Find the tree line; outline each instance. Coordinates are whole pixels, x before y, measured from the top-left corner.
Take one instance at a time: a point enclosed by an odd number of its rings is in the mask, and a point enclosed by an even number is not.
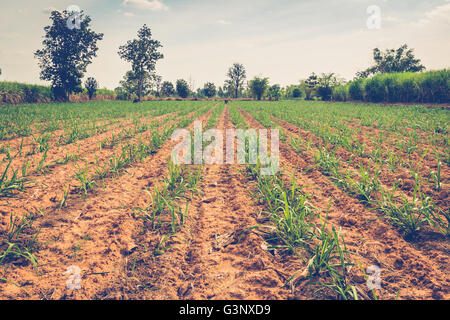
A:
[[[159,97],[200,98],[244,98],[261,100],[298,99],[332,101],[359,100],[377,102],[395,102],[399,101],[412,102],[448,102],[449,82],[449,71],[423,72],[425,68],[415,56],[413,50],[404,45],[397,49],[389,49],[384,52],[377,48],[373,50],[374,64],[365,70],[358,72],[353,80],[348,82],[334,73],[312,74],[295,84],[283,87],[278,84],[270,84],[269,77],[257,76],[247,81],[247,74],[244,65],[236,62],[229,68],[223,85],[218,87],[213,82],[206,82],[202,87],[195,90],[185,79],[179,79],[174,83],[163,81],[162,77],[156,73],[156,63],[165,57],[159,51],[163,44],[154,39],[150,28],[146,24],[138,30],[136,38],[119,47],[118,53],[119,57],[130,64],[131,70],[126,72],[119,86],[114,90],[117,99],[140,101],[147,96]],[[39,62],[41,80],[49,81],[54,99],[60,101],[68,101],[70,94],[85,92],[91,100],[97,93],[99,85],[96,79],[89,77],[82,83],[87,67],[97,55],[99,41],[103,40],[103,34],[93,31],[90,26],[91,18],[82,12],[79,28],[67,28],[67,22],[71,15],[68,11],[53,11],[50,15],[52,24],[44,28],[43,48],[36,51],[35,56]]]

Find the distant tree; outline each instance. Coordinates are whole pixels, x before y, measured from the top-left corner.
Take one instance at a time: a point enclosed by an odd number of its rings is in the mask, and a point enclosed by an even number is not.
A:
[[[378,48],[373,49],[373,57],[375,64],[367,69],[356,74],[357,78],[366,78],[371,75],[388,73],[401,72],[419,72],[425,70],[425,67],[420,63],[420,59],[415,58],[413,49],[408,49],[408,47],[405,43],[404,45],[397,49],[387,49],[384,53]]]
[[[172,96],[175,94],[175,90],[173,85],[172,83],[168,81],[164,81],[161,86],[161,95],[167,97]]]
[[[155,85],[156,89],[156,96],[159,97],[161,96],[161,87],[162,77],[159,75],[154,74],[153,77],[153,81]]]
[[[142,79],[131,70],[125,73],[124,79],[120,83],[123,89],[131,95],[138,97],[138,101],[141,101],[139,94],[143,97],[151,93],[152,82],[153,80],[153,75],[149,73],[145,73],[144,77]]]
[[[179,79],[176,83],[176,91],[179,97],[183,98],[187,98],[189,96],[190,92],[188,83],[183,79]]]
[[[91,62],[92,58],[96,57],[96,53],[98,49],[97,42],[103,39],[103,34],[94,32],[90,27],[91,18],[80,12],[80,23],[79,27],[71,29],[67,27],[67,22],[73,13],[66,11],[61,12],[52,10],[50,18],[53,24],[44,28],[45,34],[43,42],[43,49],[35,51],[35,56],[39,61],[39,66],[41,70],[40,75],[40,80],[51,81],[52,90],[56,99],[67,101],[71,93],[76,92],[81,92],[81,82],[87,67]]]
[[[204,90],[201,88],[197,88],[195,95],[195,97],[203,99],[203,98],[207,98],[206,97]]]
[[[305,91],[306,96],[305,99],[307,100],[311,100],[313,99],[313,95],[317,87],[318,83],[318,76],[314,73],[312,73],[303,83],[303,84]]]
[[[299,98],[302,96],[302,92],[299,85],[290,85],[286,87],[285,92],[285,97],[288,98]]]
[[[276,84],[277,85],[270,86],[268,90],[268,94],[267,94],[271,100],[275,100],[278,101],[282,95],[282,91],[281,90],[280,85]]]
[[[292,97],[295,98],[301,98],[302,94],[302,92],[300,88],[294,88],[292,92]]]
[[[233,66],[229,69],[227,74],[228,80],[227,79],[228,88],[232,88],[234,91],[233,96],[234,98],[238,98],[240,90],[242,90],[243,85],[244,81],[246,78],[246,71],[243,65],[238,63],[234,63]]]
[[[265,94],[268,88],[269,79],[267,78],[255,77],[254,79],[250,81],[248,85],[253,97],[257,98],[257,100],[261,100],[261,99]]]
[[[125,90],[123,86],[122,86],[115,88],[115,92],[118,100],[130,100],[131,96],[131,94],[127,91]]]
[[[98,88],[98,83],[93,77],[89,77],[85,82],[85,87],[87,91],[89,98],[89,100],[93,100],[92,99],[96,94],[96,92]]]
[[[225,96],[225,92],[224,92],[222,87],[219,87],[217,93],[217,94],[220,98],[224,98]]]
[[[138,101],[140,101],[146,88],[145,87],[146,79],[149,78],[154,71],[156,66],[156,62],[164,57],[158,50],[162,46],[159,41],[152,39],[152,34],[150,29],[145,24],[138,32],[138,39],[128,41],[126,45],[120,46],[118,54],[124,61],[131,62],[133,75],[137,83],[138,89],[137,91]]]
[[[226,80],[224,84],[223,89],[225,97],[234,97],[235,93],[235,88],[231,80]],[[238,93],[238,95],[240,91],[242,91],[241,89]]]
[[[343,84],[343,80],[339,79],[334,73],[327,73],[329,74],[322,73],[317,82],[316,91],[317,95],[324,101],[330,101],[332,97],[333,88]]]
[[[203,90],[202,88],[203,93],[206,97],[211,98],[215,96],[216,94],[216,88],[214,84],[215,83],[208,82],[206,83],[205,84]]]

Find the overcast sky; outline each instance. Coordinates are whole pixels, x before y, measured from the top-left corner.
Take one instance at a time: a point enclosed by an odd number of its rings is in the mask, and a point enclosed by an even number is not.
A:
[[[393,48],[405,43],[412,47],[427,69],[450,68],[450,0],[304,0],[149,0],[0,0],[0,67],[3,71],[0,80],[46,84],[39,80],[39,69],[33,53],[41,47],[44,26],[49,24],[50,10],[64,10],[70,5],[77,5],[92,18],[92,27],[95,31],[104,33],[104,39],[99,44],[98,56],[88,68],[86,76],[93,76],[99,80],[101,86],[114,89],[130,66],[117,56],[118,47],[136,36],[137,30],[145,23],[151,28],[155,39],[161,41],[165,58],[157,63],[157,72],[164,80],[175,81],[180,78],[194,81],[196,87],[202,86],[208,80],[222,86],[228,68],[234,62],[243,63],[247,69],[248,79],[258,75],[269,77],[272,84],[278,83],[283,86],[296,83],[311,73],[334,72],[347,79],[352,79],[355,73],[370,66],[372,57],[371,52],[374,47]],[[369,17],[367,9],[371,4],[381,8],[381,29],[369,29],[366,24]]]

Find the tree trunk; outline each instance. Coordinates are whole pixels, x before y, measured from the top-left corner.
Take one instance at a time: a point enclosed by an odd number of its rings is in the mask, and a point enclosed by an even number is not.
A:
[[[141,76],[139,80],[139,84],[138,97],[138,101],[141,102],[142,92],[143,88],[142,90],[143,82],[143,76]]]

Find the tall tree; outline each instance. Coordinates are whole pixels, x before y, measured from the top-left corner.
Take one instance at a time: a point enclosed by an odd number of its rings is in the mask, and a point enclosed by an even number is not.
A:
[[[228,78],[227,82],[228,86],[232,87],[234,91],[233,93],[233,97],[238,98],[240,90],[242,90],[243,85],[244,81],[246,78],[246,72],[245,68],[242,64],[236,63],[234,63],[232,67],[228,70],[227,76]]]
[[[156,62],[164,57],[158,50],[162,46],[159,41],[152,39],[152,34],[150,29],[145,24],[138,32],[138,38],[133,40],[128,41],[126,45],[120,46],[118,54],[124,60],[132,64],[132,71],[134,76],[137,81],[138,87],[137,95],[140,102],[145,89],[145,79],[152,75],[156,66]]]
[[[98,83],[93,77],[89,77],[85,82],[85,87],[87,91],[89,98],[89,100],[93,100],[92,99],[95,95],[98,88]]]
[[[250,81],[248,86],[253,96],[257,98],[257,100],[261,100],[261,99],[265,94],[268,88],[269,79],[267,78],[255,77],[254,79]]]
[[[187,98],[189,95],[190,91],[188,83],[183,79],[179,79],[176,83],[176,91],[179,97],[183,98]]]
[[[40,74],[40,79],[46,81],[50,81],[55,99],[67,101],[71,93],[81,91],[81,81],[88,65],[92,62],[92,58],[95,57],[98,49],[97,42],[103,39],[103,34],[94,32],[90,27],[91,20],[89,16],[79,13],[80,21],[79,28],[68,28],[67,23],[73,12],[63,11],[64,12],[52,11],[50,17],[52,24],[44,28],[45,34],[43,42],[43,49],[35,51],[35,57],[39,60]]]
[[[419,72],[425,70],[425,68],[420,62],[422,60],[415,58],[413,49],[408,49],[408,47],[405,43],[404,45],[397,49],[387,49],[384,53],[378,48],[373,49],[373,57],[375,64],[367,69],[356,74],[357,78],[366,78],[371,75],[387,73],[402,72]]]
[[[215,96],[216,94],[216,87],[214,83],[208,82],[206,83],[205,84],[203,90],[202,88],[203,93],[206,97],[211,98]]]
[[[168,81],[164,81],[161,86],[161,95],[167,97],[172,96],[175,94],[175,90],[173,85],[172,83]]]

